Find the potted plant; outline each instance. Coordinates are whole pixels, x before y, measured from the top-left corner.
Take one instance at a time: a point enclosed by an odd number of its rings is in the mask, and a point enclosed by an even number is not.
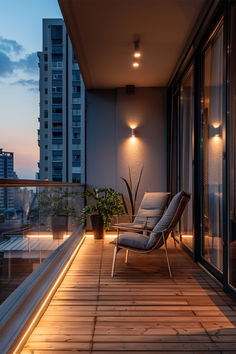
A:
[[[40,192],[39,203],[39,212],[41,220],[49,216],[50,218],[50,223],[54,239],[62,239],[65,232],[68,228],[68,217],[71,216],[73,221],[75,221],[77,217],[75,208],[69,202],[72,198],[79,194],[78,192],[71,192],[64,188],[47,188]]]
[[[115,192],[115,190],[111,188],[101,188],[99,189],[87,190],[83,193],[83,197],[87,199],[91,198],[93,201],[93,205],[88,205],[82,210],[81,214],[81,218],[84,223],[89,215],[90,216],[92,225],[94,232],[94,238],[97,239],[103,238],[104,234],[104,229],[107,231],[112,220],[113,215],[124,215],[124,208],[122,198],[120,193]]]

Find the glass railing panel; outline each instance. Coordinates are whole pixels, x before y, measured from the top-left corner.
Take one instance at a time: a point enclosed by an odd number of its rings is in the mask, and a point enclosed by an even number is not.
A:
[[[0,303],[2,303],[21,283],[35,269],[75,231],[81,223],[80,218],[80,212],[84,205],[84,200],[81,194],[85,188],[81,185],[69,185],[51,184],[47,186],[34,186],[20,185],[9,187],[4,187],[0,183],[0,280],[1,284],[0,291]]]

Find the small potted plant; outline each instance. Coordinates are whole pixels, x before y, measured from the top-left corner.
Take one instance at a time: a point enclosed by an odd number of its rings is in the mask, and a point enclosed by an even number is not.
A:
[[[81,214],[81,218],[84,223],[89,215],[90,216],[92,225],[94,232],[94,238],[99,239],[103,238],[104,234],[104,229],[107,231],[112,220],[113,215],[124,215],[124,208],[121,194],[116,192],[111,188],[101,188],[99,189],[87,190],[83,193],[83,197],[87,199],[91,198],[93,201],[93,205],[88,205],[82,210]]]
[[[39,212],[41,220],[45,218],[50,217],[50,222],[54,240],[55,239],[59,239],[63,238],[64,234],[68,228],[68,217],[71,216],[74,221],[77,219],[76,210],[71,204],[69,200],[79,194],[78,192],[71,192],[66,189],[60,188],[47,188],[40,192],[39,203]]]

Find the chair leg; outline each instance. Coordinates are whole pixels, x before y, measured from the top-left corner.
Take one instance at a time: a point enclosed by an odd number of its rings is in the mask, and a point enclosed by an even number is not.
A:
[[[116,262],[117,255],[119,248],[118,250],[117,244],[114,249],[113,259],[112,268],[111,276],[112,278],[114,277]]]
[[[127,250],[126,249],[125,262],[126,264],[128,261],[128,255],[129,251]]]
[[[170,278],[172,278],[172,275],[170,266],[168,254],[166,242],[165,235],[164,237],[164,232],[162,232],[163,241],[164,243],[166,256],[168,267]]]

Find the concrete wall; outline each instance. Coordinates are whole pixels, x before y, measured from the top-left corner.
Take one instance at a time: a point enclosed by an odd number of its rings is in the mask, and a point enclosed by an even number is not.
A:
[[[86,137],[86,161],[87,185],[95,187],[111,187],[118,191],[127,195],[126,187],[120,177],[128,178],[128,167],[130,167],[134,186],[136,186],[138,175],[144,165],[143,176],[141,181],[138,201],[141,200],[145,191],[167,191],[167,128],[166,105],[166,88],[135,88],[134,94],[128,94],[125,88],[120,89],[102,90],[87,91]],[[130,137],[131,127],[136,127],[136,139]]]

